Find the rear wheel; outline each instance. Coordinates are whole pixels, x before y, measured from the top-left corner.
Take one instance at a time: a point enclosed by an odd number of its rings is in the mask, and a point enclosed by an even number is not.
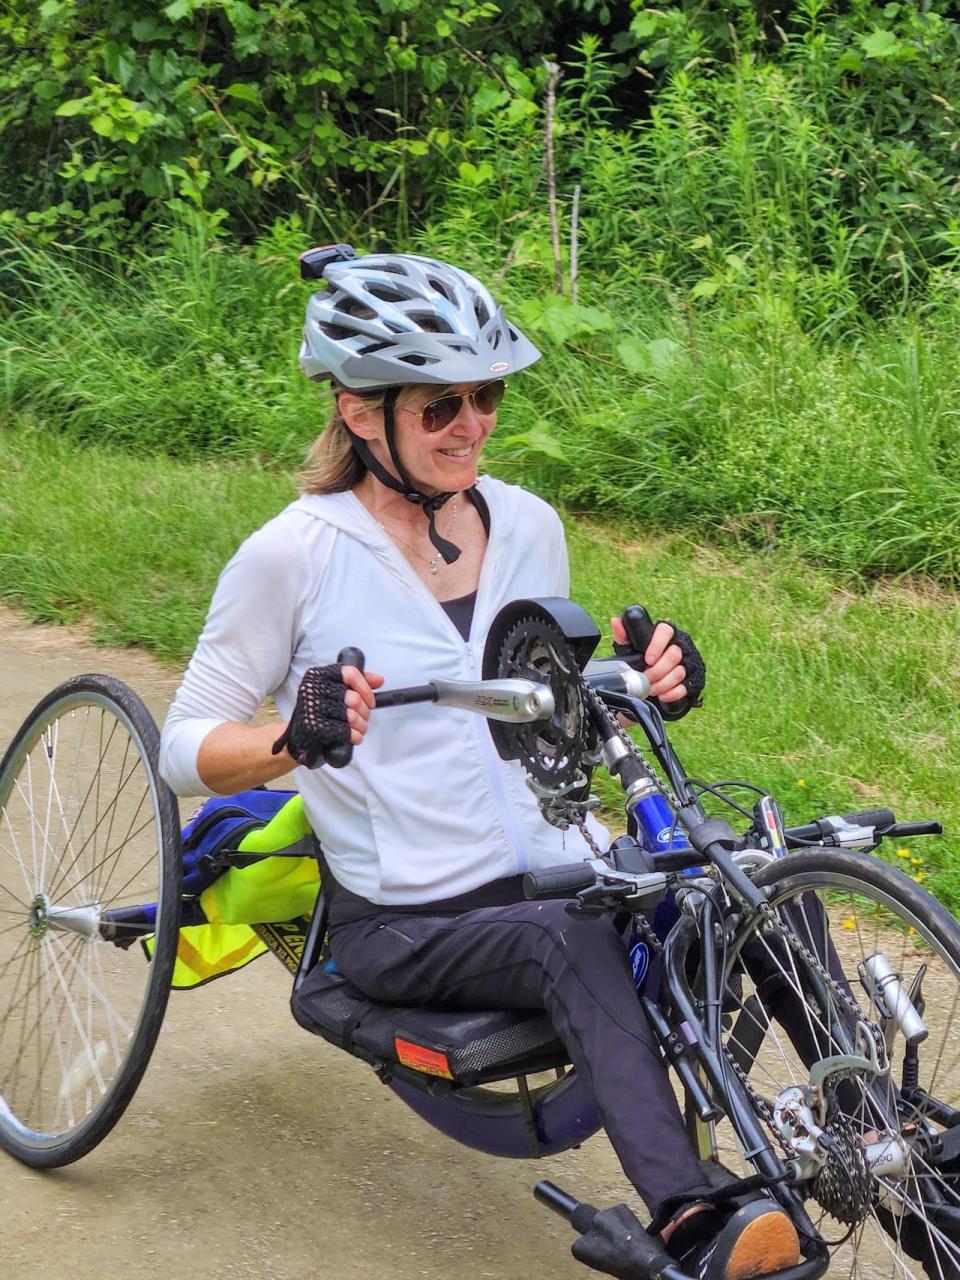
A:
[[[831,1267],[854,1276],[960,1278],[960,928],[950,914],[910,878],[878,860],[854,853],[813,850],[792,855],[764,868],[756,877],[757,886],[768,887],[776,920],[750,923],[731,941],[725,963],[725,1042],[730,1067],[749,1083],[759,1111],[786,1158],[796,1160],[809,1214],[826,1240],[838,1242]],[[720,1139],[720,1160],[737,1161],[734,1147]],[[878,1073],[854,1064],[875,1055]],[[816,1075],[826,1076],[820,1093],[809,1088]],[[845,1055],[848,1063],[825,1064],[834,1055]],[[924,1022],[909,1024],[910,1005]]]
[[[79,1159],[104,1138],[125,1110],[147,1066],[164,1014],[177,947],[180,867],[179,825],[175,799],[157,774],[159,732],[144,704],[122,682],[103,675],[81,675],[57,687],[40,702],[18,732],[0,764],[0,1145],[21,1161],[36,1167],[55,1167]],[[142,904],[150,904],[156,945],[149,965],[135,942],[145,931]]]

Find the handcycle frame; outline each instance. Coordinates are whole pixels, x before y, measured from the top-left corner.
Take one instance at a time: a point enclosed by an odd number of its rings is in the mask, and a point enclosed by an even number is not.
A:
[[[685,1091],[688,1129],[701,1139],[700,1156],[715,1157],[710,1126],[724,1116],[731,1122],[746,1157],[794,1222],[803,1243],[803,1259],[797,1266],[781,1273],[782,1280],[816,1280],[829,1266],[829,1254],[741,1082],[725,1062],[720,1038],[723,976],[716,946],[699,946],[696,997],[688,973],[693,948],[725,928],[731,912],[740,917],[738,928],[748,927],[767,906],[767,895],[736,862],[733,852],[744,844],[724,821],[708,818],[666,733],[661,715],[648,703],[601,678],[592,685],[607,710],[623,713],[642,729],[653,755],[682,805],[675,817],[681,847],[653,853],[658,835],[643,810],[634,808],[631,825],[640,839],[618,857],[643,862],[640,874],[611,867],[607,876],[592,863],[578,887],[570,883],[571,905],[590,911],[643,911],[642,899],[657,879],[676,886],[689,872],[711,868],[727,899],[721,907],[715,894],[705,893],[698,919],[681,915],[664,938],[658,992],[640,995],[646,1015],[661,1044],[667,1064],[677,1070]],[[521,1107],[493,1134],[488,1113],[478,1127],[461,1104],[470,1092],[350,1046],[340,1045],[373,1065],[381,1079],[423,1118],[455,1140],[498,1155],[535,1156],[562,1151],[582,1141],[599,1127],[587,1093],[571,1071],[533,1098],[525,1077],[545,1064],[533,1063],[517,1072]],[[323,962],[329,902],[321,888],[294,980],[292,1002],[294,1009],[306,975]],[[535,1188],[537,1198],[585,1231],[591,1218],[574,1197],[545,1181]],[[888,834],[919,834],[939,831],[938,823],[894,825],[892,812],[880,810],[845,816],[848,829],[871,819],[876,844],[882,822]],[[683,1274],[662,1252],[652,1260],[651,1271],[678,1280]],[[848,1027],[835,1028],[840,1052],[855,1057],[860,1048]],[[815,830],[799,828],[780,833],[784,845],[807,846]],[[529,876],[528,896],[537,897],[537,875]]]

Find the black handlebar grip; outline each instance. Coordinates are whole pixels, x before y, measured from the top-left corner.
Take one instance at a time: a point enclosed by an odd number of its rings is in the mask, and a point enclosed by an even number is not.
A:
[[[894,812],[888,809],[882,808],[853,812],[842,815],[844,819],[852,825],[857,825],[866,827],[883,828],[889,827],[896,821]]]
[[[353,747],[350,741],[326,749],[324,753],[324,761],[333,768],[341,768],[346,766],[352,758]],[[362,672],[364,668],[364,655],[361,650],[354,647],[345,647],[338,655],[337,662],[343,666],[353,666]]]
[[[629,644],[625,646],[615,644],[614,649],[620,656],[627,657],[641,670],[646,669],[645,653],[653,636],[655,625],[646,609],[638,605],[630,605],[621,614],[621,621],[625,629]]]
[[[810,823],[785,829],[788,846],[797,847],[809,842],[817,842],[833,834],[834,828],[832,823],[825,819],[819,819]],[[875,809],[847,813],[839,816],[850,825],[874,828],[878,835],[883,834],[895,823],[895,815],[890,809]]]
[[[574,898],[578,892],[595,884],[597,879],[597,873],[589,863],[580,862],[547,868],[524,874],[522,881],[523,893],[528,900],[544,898]]]
[[[884,834],[894,837],[905,837],[917,835],[941,835],[943,831],[942,824],[937,820],[913,821],[912,822],[894,823]]]

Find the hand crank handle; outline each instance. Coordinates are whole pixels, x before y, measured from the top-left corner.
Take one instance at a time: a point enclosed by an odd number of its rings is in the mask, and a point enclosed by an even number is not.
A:
[[[408,705],[421,702],[432,702],[442,706],[450,706],[473,712],[494,720],[518,723],[533,722],[551,719],[555,711],[555,699],[549,687],[534,681],[512,678],[472,681],[456,681],[436,680],[424,685],[385,691],[376,693],[376,708]]]

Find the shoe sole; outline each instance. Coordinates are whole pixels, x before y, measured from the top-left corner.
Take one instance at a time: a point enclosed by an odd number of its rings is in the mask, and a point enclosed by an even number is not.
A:
[[[753,1204],[733,1215],[725,1230],[733,1227],[736,1232],[721,1272],[722,1280],[750,1280],[795,1266],[800,1262],[799,1240],[795,1227],[783,1211],[772,1207],[767,1211],[762,1211],[738,1231],[736,1221],[741,1214],[746,1216],[749,1210],[756,1210],[758,1206]],[[718,1241],[718,1254],[723,1244]],[[720,1261],[715,1256],[714,1263]]]

